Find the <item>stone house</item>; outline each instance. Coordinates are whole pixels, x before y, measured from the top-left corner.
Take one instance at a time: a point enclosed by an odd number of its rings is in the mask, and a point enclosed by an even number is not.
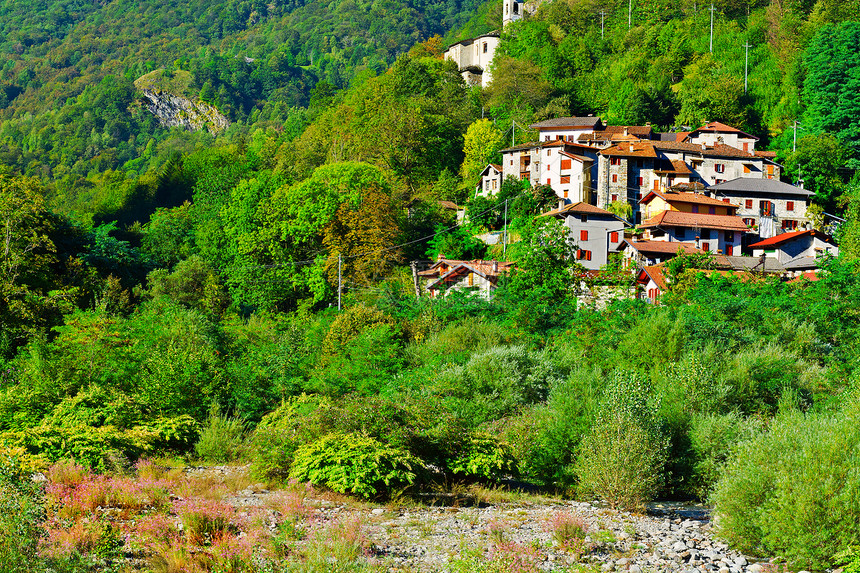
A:
[[[700,250],[732,255],[740,254],[743,234],[747,232],[748,228],[741,218],[735,215],[738,206],[696,193],[680,192],[652,191],[642,201],[642,210],[649,217],[640,225],[645,231],[643,238],[647,240],[678,242],[692,241]]]
[[[535,142],[523,144],[501,150],[502,158],[502,179],[513,177],[520,180],[527,180],[534,186],[543,184],[550,185],[562,202],[586,202],[593,203],[592,190],[594,178],[597,174],[597,159],[598,149],[562,140],[553,140],[548,142]]]
[[[755,228],[759,237],[765,239],[776,236],[780,230],[794,230],[802,227],[809,223],[806,213],[813,193],[801,188],[773,179],[736,178],[713,186],[708,190],[713,196],[726,199],[740,206],[737,213],[751,227]]]
[[[587,269],[596,271],[607,264],[610,253],[619,252],[624,240],[624,229],[628,224],[610,212],[592,205],[582,202],[577,202],[543,214],[540,217],[552,216],[562,221],[569,231],[569,241],[577,247],[576,254],[577,262]]]
[[[640,267],[657,265],[677,256],[679,252],[683,254],[701,254],[706,253],[692,242],[644,241],[631,240],[625,240],[621,248],[624,258],[633,262],[636,267]]]
[[[476,184],[474,196],[482,196],[486,197],[493,196],[499,193],[504,178],[502,165],[488,164],[481,173],[478,183]]]
[[[592,115],[581,117],[570,117],[554,118],[529,125],[530,128],[539,132],[538,140],[542,142],[547,142],[561,140],[576,143],[581,136],[591,134],[604,128],[603,124],[600,118]]]
[[[447,295],[450,291],[461,290],[474,293],[483,298],[489,299],[498,285],[499,278],[510,271],[515,265],[511,262],[501,262],[493,260],[470,260],[466,261],[441,258],[428,269],[418,273],[418,277],[425,280],[424,289],[434,298]]]

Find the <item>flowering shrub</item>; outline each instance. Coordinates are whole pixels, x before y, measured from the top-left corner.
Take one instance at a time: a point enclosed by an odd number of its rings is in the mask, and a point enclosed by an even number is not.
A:
[[[194,499],[192,500],[181,500],[173,502],[173,510],[180,519],[187,534],[194,542],[199,543],[209,540],[227,531],[235,531],[237,527],[235,522],[237,518],[234,508],[220,502],[208,500]]]
[[[547,524],[547,529],[552,533],[553,537],[560,547],[564,549],[580,555],[585,551],[585,537],[588,531],[588,526],[582,517],[574,513],[568,512],[556,512]]]

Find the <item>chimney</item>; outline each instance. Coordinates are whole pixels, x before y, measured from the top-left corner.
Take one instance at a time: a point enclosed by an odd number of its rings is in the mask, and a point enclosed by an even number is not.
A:
[[[494,260],[492,260],[492,269],[493,273],[498,273],[498,261]]]
[[[629,131],[628,126],[624,126],[623,133],[625,137],[628,136],[629,136]]]

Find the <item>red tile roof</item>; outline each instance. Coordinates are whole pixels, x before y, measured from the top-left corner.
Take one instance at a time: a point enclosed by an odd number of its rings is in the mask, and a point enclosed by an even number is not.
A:
[[[653,142],[649,141],[639,141],[635,142],[623,142],[600,151],[601,154],[606,156],[639,157],[656,158],[657,156]]]
[[[549,119],[544,121],[538,122],[529,126],[532,129],[552,128],[575,127],[592,127],[601,122],[600,118],[595,116],[565,117]]]
[[[741,131],[741,130],[717,121],[713,121],[701,127],[690,132],[689,137],[699,132],[733,133],[739,134],[758,141],[759,138]]]
[[[813,282],[821,280],[817,272],[813,271],[805,271],[799,276],[792,279],[787,282],[790,283],[800,283],[806,281]]]
[[[745,232],[749,229],[741,218],[733,215],[720,215],[696,213],[689,213],[668,210],[641,223],[642,228],[658,227],[677,227],[711,229]]]
[[[749,248],[763,248],[780,245],[787,242],[806,236],[814,236],[824,241],[832,243],[833,241],[831,236],[816,230],[802,230],[777,235],[750,245]]]
[[[754,154],[755,156],[764,158],[769,159],[775,159],[777,154],[775,151],[754,150]]]
[[[677,203],[694,204],[712,206],[718,206],[736,209],[740,207],[702,194],[687,192],[651,190],[639,203],[648,203],[654,195],[662,198],[670,204],[677,202]]]
[[[642,280],[646,277],[652,280],[662,292],[668,292],[668,285],[665,274],[665,267],[662,265],[655,265],[653,266],[646,266],[641,269],[639,280],[640,284],[647,284],[647,280]],[[645,277],[642,276],[644,273]]]
[[[495,283],[499,276],[510,271],[516,263],[509,262],[480,260],[458,261],[443,260],[434,265],[436,269],[436,274],[432,274],[433,268],[427,270],[419,273],[419,276],[432,278],[441,274],[437,280],[426,287],[430,290],[438,288],[442,282],[448,281],[469,272],[473,272],[478,274],[489,280],[491,283]],[[450,263],[458,263],[449,265],[449,271],[440,274],[438,265],[443,262]],[[497,268],[494,270],[494,264]]]

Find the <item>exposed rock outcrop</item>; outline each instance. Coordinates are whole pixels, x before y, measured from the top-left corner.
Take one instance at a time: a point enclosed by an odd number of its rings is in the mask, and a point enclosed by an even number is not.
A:
[[[147,109],[157,117],[162,126],[169,127],[181,127],[189,131],[198,131],[205,128],[214,135],[221,133],[230,125],[229,120],[214,106],[202,101],[193,101],[154,89],[143,89],[142,93],[146,99],[145,105]]]

